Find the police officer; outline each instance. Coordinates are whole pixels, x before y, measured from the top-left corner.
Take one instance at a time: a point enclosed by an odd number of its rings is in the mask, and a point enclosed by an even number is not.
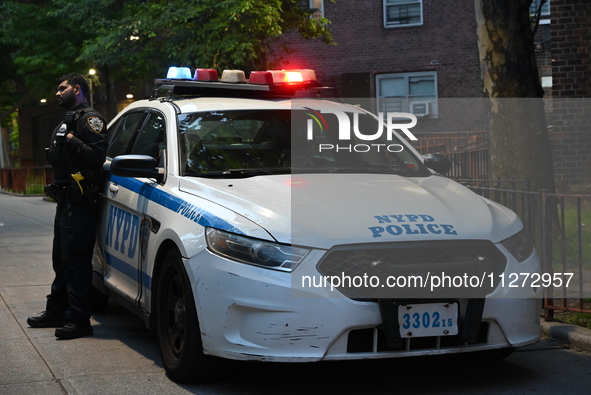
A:
[[[95,241],[98,210],[97,199],[99,195],[98,177],[106,157],[107,144],[106,137],[106,122],[98,112],[88,106],[89,88],[86,79],[79,74],[71,73],[58,78],[57,100],[60,106],[68,110],[63,120],[52,133],[47,155],[48,160],[54,170],[55,183],[46,187],[46,192],[57,201],[54,229],[52,260],[55,276],[51,288],[51,292],[47,297],[46,310],[39,315],[27,318],[27,323],[32,327],[39,328],[56,327],[55,336],[62,339],[72,339],[94,334],[90,321],[91,312],[89,299],[92,286],[92,258]]]

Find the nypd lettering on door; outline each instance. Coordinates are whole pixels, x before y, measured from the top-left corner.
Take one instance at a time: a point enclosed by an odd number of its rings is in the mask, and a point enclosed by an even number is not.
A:
[[[140,218],[132,213],[114,206],[110,206],[108,215],[106,236],[105,241],[105,245],[110,247],[131,259],[135,257],[138,245],[140,225]]]
[[[379,215],[374,217],[378,222],[379,226],[374,226],[368,227],[372,234],[373,238],[379,238],[385,236],[420,235],[427,235],[431,234],[442,235],[457,235],[457,232],[452,225],[448,224],[437,223],[436,219],[432,216],[423,214],[396,214],[394,215]]]

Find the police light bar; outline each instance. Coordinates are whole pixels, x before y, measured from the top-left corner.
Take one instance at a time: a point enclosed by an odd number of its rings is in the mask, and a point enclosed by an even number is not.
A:
[[[307,69],[252,71],[247,81],[244,71],[240,70],[224,70],[220,79],[215,69],[196,69],[193,77],[189,68],[185,67],[170,67],[166,79],[156,79],[153,99],[166,96],[171,98],[178,95],[240,97],[264,96],[285,97],[337,97],[336,91],[332,88],[325,87],[317,80],[314,70]]]
[[[212,69],[196,69],[193,76],[189,67],[170,67],[165,79],[158,79],[154,81],[155,87],[152,99],[167,98],[171,99],[175,96],[236,97],[285,97],[334,98],[338,96],[334,88],[324,87],[316,78],[316,73],[309,69],[252,71],[247,79],[243,70],[224,70],[220,79],[216,70]]]
[[[316,75],[313,69],[298,69],[294,70],[278,70],[256,71],[252,71],[248,82],[260,84],[264,83],[269,84],[310,82],[317,82]],[[171,66],[168,70],[166,79],[192,80],[201,81],[218,81],[218,75],[216,70],[212,69],[196,69],[192,78],[190,68]],[[224,70],[219,81],[243,83],[247,82],[244,71],[240,70]]]

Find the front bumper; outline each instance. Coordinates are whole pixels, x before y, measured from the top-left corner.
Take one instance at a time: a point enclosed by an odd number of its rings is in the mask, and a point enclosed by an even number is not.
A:
[[[540,334],[541,291],[534,289],[498,289],[485,299],[477,333],[469,343],[461,338],[422,338],[407,340],[395,350],[383,340],[385,331],[379,304],[376,300],[353,300],[342,295],[339,291],[325,287],[298,288],[293,285],[294,276],[311,275],[320,276],[315,265],[324,253],[314,250],[293,273],[275,271],[230,261],[205,250],[185,262],[193,288],[201,330],[204,353],[231,359],[288,362],[306,362],[310,361],[385,358],[454,353],[522,346],[536,342]],[[535,254],[522,263],[508,260],[507,271],[514,271],[517,264],[521,271],[539,271],[539,262]],[[458,299],[460,307],[460,320],[466,319],[467,299]]]

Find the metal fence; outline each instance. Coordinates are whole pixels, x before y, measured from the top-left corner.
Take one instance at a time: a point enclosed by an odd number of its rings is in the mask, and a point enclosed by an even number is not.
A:
[[[547,266],[550,273],[573,273],[570,286],[556,287],[549,289],[546,300],[547,318],[552,319],[554,310],[563,310],[567,311],[591,313],[591,297],[589,288],[591,272],[591,195],[546,194],[541,196],[552,209],[557,204],[556,220],[551,211],[545,220],[547,224],[547,237],[555,241],[546,245]]]
[[[530,190],[528,181],[506,180],[490,180],[458,179],[458,181],[477,193],[510,208],[518,214],[533,239],[542,264],[543,275],[551,286],[545,287],[544,306],[546,320],[552,320],[556,310],[587,313],[591,313],[591,195],[565,194],[552,194],[544,190],[536,192]]]
[[[547,191],[531,191],[529,183],[523,180],[488,180],[488,150],[479,137],[473,146],[465,146],[458,148],[458,140],[438,140],[434,138],[425,145],[416,147],[421,154],[440,152],[448,155],[452,166],[448,176],[464,184],[476,192],[511,209],[517,213],[534,240],[546,278],[559,279],[565,274],[572,274],[568,286],[565,281],[551,282],[559,286],[545,288],[544,302],[545,318],[551,321],[556,310],[565,311],[591,313],[591,245],[591,195],[551,194]],[[450,144],[456,146],[450,149]]]
[[[34,167],[32,168],[0,169],[0,190],[10,192],[24,194],[43,194],[45,185],[52,182],[53,178],[53,173],[51,167]]]
[[[452,178],[486,179],[488,176],[488,148],[480,148],[473,150],[448,154],[448,156],[452,165],[448,176]]]

